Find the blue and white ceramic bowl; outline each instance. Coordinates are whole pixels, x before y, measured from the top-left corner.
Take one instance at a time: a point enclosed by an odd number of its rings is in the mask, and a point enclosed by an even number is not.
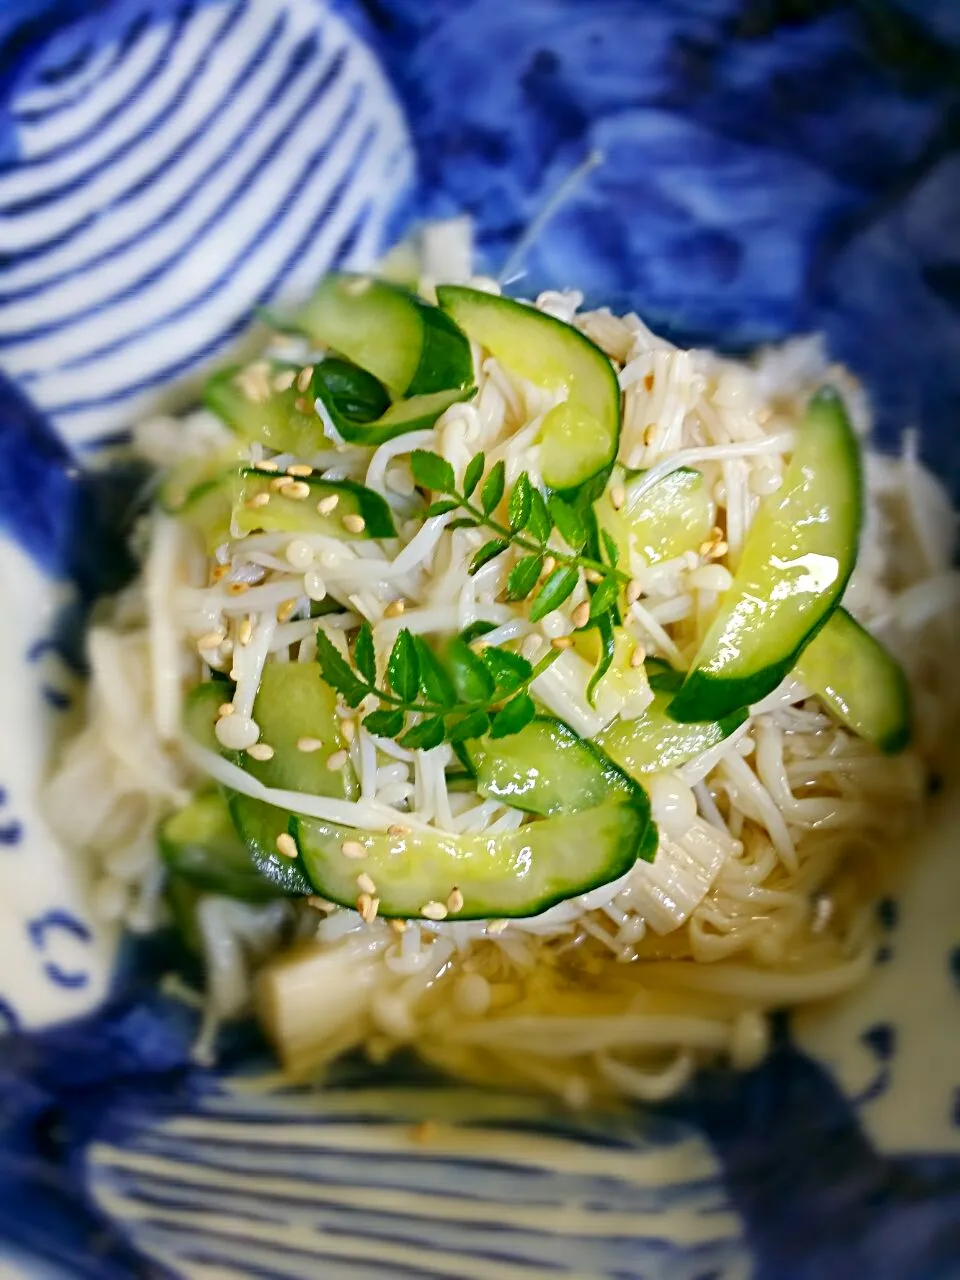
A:
[[[959,495],[960,327],[960,25],[954,0],[837,0],[832,5],[750,0],[163,0],[7,0],[0,8],[0,1027],[0,1276],[452,1276],[485,1280],[585,1277],[935,1280],[960,1275],[960,868],[955,857],[960,805],[948,787],[903,895],[880,905],[885,939],[875,980],[843,1004],[780,1027],[771,1060],[749,1075],[707,1074],[679,1101],[655,1112],[572,1118],[541,1102],[453,1089],[402,1063],[385,1077],[352,1066],[320,1095],[273,1088],[255,1032],[239,1029],[214,1073],[189,1064],[192,1012],[161,994],[156,980],[173,962],[165,939],[121,945],[92,919],[80,877],[49,835],[36,794],[50,742],[78,689],[80,624],[92,600],[127,572],[119,531],[132,478],[96,467],[102,448],[177,385],[186,388],[241,332],[256,305],[302,291],[331,264],[366,266],[417,217],[473,214],[486,269],[522,269],[529,288],[575,284],[689,340],[739,347],[816,329],[868,382],[885,437],[922,422],[924,453]],[[574,170],[602,155],[525,251],[520,237]]]

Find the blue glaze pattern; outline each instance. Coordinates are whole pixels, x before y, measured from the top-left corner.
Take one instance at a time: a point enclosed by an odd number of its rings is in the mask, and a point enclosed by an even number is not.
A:
[[[167,379],[195,373],[243,328],[255,303],[304,288],[332,260],[364,266],[411,217],[473,212],[484,269],[498,272],[537,213],[588,154],[603,154],[523,258],[516,290],[582,284],[593,300],[632,307],[682,339],[739,347],[818,327],[870,385],[887,440],[912,420],[923,422],[925,452],[960,493],[960,138],[960,20],[955,0],[521,0],[510,7],[470,0],[120,0],[10,0],[0,8],[0,454],[17,462],[0,470],[0,570],[22,558],[73,588],[54,617],[32,625],[16,660],[54,712],[70,701],[47,663],[82,670],[81,627],[90,604],[131,572],[126,543],[144,476],[77,465],[77,446],[119,432]],[[895,1096],[909,1036],[893,1015],[866,1013],[854,1037],[866,1066],[847,1091],[781,1027],[773,1057],[749,1075],[705,1072],[684,1097],[659,1112],[609,1119],[560,1116],[537,1102],[502,1106],[464,1094],[462,1125],[502,1134],[519,1125],[601,1162],[610,1153],[663,1169],[685,1151],[679,1172],[639,1182],[556,1167],[526,1173],[442,1152],[358,1155],[295,1141],[311,1119],[309,1098],[259,1099],[239,1090],[234,1076],[267,1061],[255,1028],[228,1032],[218,1073],[190,1065],[196,1014],[160,993],[162,974],[198,978],[167,936],[124,946],[103,1013],[28,1036],[22,1008],[0,998],[0,1261],[36,1274],[118,1280],[206,1263],[236,1274],[475,1275],[587,1274],[629,1280],[854,1280],[952,1280],[960,1271],[960,1083],[939,1093],[925,1154],[888,1155],[872,1137],[872,1109]],[[54,902],[23,920],[23,936],[49,988],[80,995],[92,982],[90,927],[71,908]],[[323,1105],[369,1124],[371,1086],[394,1090],[390,1126],[426,1117],[447,1090],[407,1063],[381,1078],[347,1063]],[[315,1233],[308,1249],[285,1241],[266,1253],[202,1213],[201,1194],[249,1224],[269,1216]],[[42,822],[20,792],[0,793],[0,857],[29,857]],[[483,1217],[485,1202],[523,1212],[533,1198],[569,1212],[562,1236]],[[219,1119],[259,1127],[292,1107],[289,1148],[271,1150],[251,1126],[233,1146],[215,1136]],[[197,1193],[197,1178],[249,1166],[290,1186]],[[885,978],[907,946],[899,901],[879,904]],[[362,1188],[414,1196],[399,1215],[382,1199],[344,1207],[347,1174]],[[574,1209],[627,1216],[613,1232],[573,1230]],[[951,938],[936,971],[955,994],[960,966]],[[469,1205],[464,1222],[436,1224],[442,1196]],[[414,190],[407,125],[415,142],[420,181]],[[383,1267],[362,1243],[389,1250]],[[188,1235],[169,1216],[189,1211]]]

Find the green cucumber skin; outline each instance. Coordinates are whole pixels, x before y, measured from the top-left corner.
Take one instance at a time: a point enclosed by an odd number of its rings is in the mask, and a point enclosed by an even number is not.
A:
[[[635,725],[638,730],[643,730],[644,715],[634,721],[615,721],[599,736],[598,745],[629,777],[639,777],[666,769],[677,768],[728,737],[746,721],[748,713],[745,707],[727,716],[714,721],[688,722],[675,728],[672,741],[660,736],[657,743],[658,754],[638,752],[631,748],[629,737],[630,727]],[[669,701],[673,688],[655,690],[654,719],[669,717]],[[701,736],[698,740],[694,732],[701,729]],[[643,759],[637,764],[638,755]]]
[[[473,392],[474,376],[473,363],[469,340],[460,328],[443,310],[413,297],[419,308],[424,327],[424,337],[419,364],[404,395],[409,398],[445,391],[461,390]]]
[[[283,895],[284,890],[262,869],[262,859],[245,844],[235,827],[226,801],[218,790],[194,797],[189,806],[161,824],[158,833],[159,851],[168,871],[201,891],[249,902],[266,902]],[[201,813],[201,822],[211,813],[222,819],[217,829],[209,829],[194,836],[180,828],[195,810]]]
[[[838,607],[821,633],[821,644],[812,641],[797,664],[796,676],[820,698],[837,719],[886,754],[897,754],[908,746],[912,737],[912,700],[906,676],[901,666],[882,644],[842,607]],[[868,705],[850,706],[850,685],[844,692],[842,679],[836,682],[820,665],[822,658],[820,651],[826,644],[834,647],[833,659],[843,661],[848,672],[858,661],[868,668],[873,677],[867,697]]]
[[[837,519],[849,526],[847,544],[837,552],[838,568],[837,578],[819,595],[816,613],[811,606],[807,630],[778,658],[740,676],[723,676],[703,669],[702,648],[698,666],[692,669],[668,708],[670,716],[680,723],[721,719],[738,709],[756,703],[773,691],[794,667],[803,651],[826,623],[842,597],[856,564],[860,528],[862,523],[863,481],[858,445],[841,398],[832,388],[823,388],[812,399],[806,416],[815,423],[826,414],[843,439],[840,450],[845,456],[849,472],[848,511],[838,510]],[[775,494],[765,501],[776,504],[780,500]],[[736,592],[736,579],[730,592]]]
[[[607,431],[607,447],[596,455],[587,469],[563,476],[551,475],[544,469],[544,483],[552,490],[568,498],[576,497],[582,487],[595,478],[607,478],[615,462],[621,431],[621,393],[616,373],[608,357],[592,340],[571,325],[508,297],[490,295],[463,286],[447,285],[437,287],[439,305],[469,337],[469,325],[463,321],[464,312],[471,308],[490,310],[496,307],[508,310],[526,325],[536,320],[537,326],[554,333],[557,341],[565,345],[575,343],[584,353],[591,352],[595,358],[589,373],[605,384],[608,403],[604,416],[610,416]]]
[[[337,432],[349,443],[372,447],[413,431],[432,428],[440,416],[454,404],[472,399],[477,389],[471,386],[422,394],[412,399],[396,402],[376,418],[367,422],[352,421],[339,409],[324,378],[321,365],[314,374],[313,389],[315,396],[323,403]]]
[[[499,843],[501,849],[514,847],[502,878],[494,881],[486,893],[474,890],[465,874],[457,877],[454,869],[435,888],[435,900],[443,901],[456,882],[464,896],[464,906],[450,921],[530,917],[627,874],[642,851],[650,858],[657,845],[651,845],[649,810],[632,795],[617,795],[595,808],[555,817],[497,837],[487,837],[488,844]],[[303,865],[318,894],[345,907],[356,908],[355,875],[366,869],[377,885],[381,917],[418,919],[423,903],[434,899],[426,889],[411,896],[409,880],[392,894],[388,880],[369,860],[346,861],[338,850],[345,839],[363,839],[364,832],[291,815],[289,831],[297,843]],[[528,880],[536,857],[521,833],[542,830],[550,824],[565,824],[551,833],[556,843],[572,828],[579,846],[589,850],[605,838],[610,844],[610,856],[591,872],[570,878],[546,891],[512,903],[497,894],[497,888],[512,888],[516,878],[509,873],[519,866]],[[464,846],[471,838],[439,836],[438,842]],[[618,829],[604,832],[602,825],[604,818]],[[407,837],[394,837],[394,843],[400,845]],[[322,841],[324,848],[319,852],[312,852]]]
[[[295,386],[283,392],[272,391],[268,400],[260,404],[247,400],[233,380],[244,371],[241,365],[219,371],[208,380],[203,391],[203,403],[229,427],[246,440],[256,440],[279,452],[305,456],[322,447],[324,439],[323,424],[314,412],[304,413],[295,407],[300,394]],[[275,362],[271,367],[270,378],[281,372],[289,371],[290,367]],[[298,366],[293,372],[301,372]]]
[[[355,500],[358,513],[364,518],[365,527],[361,536],[386,539],[397,537],[397,532],[389,506],[380,494],[356,482],[348,480],[332,481],[323,479],[318,476],[297,477],[308,485],[320,497],[330,494],[349,495]],[[252,480],[261,482],[268,492],[271,476],[254,468],[240,467],[237,473],[243,485]],[[315,515],[315,504],[306,498],[303,505],[304,517]],[[341,537],[349,537],[341,526],[334,526]],[[269,511],[269,506],[262,509],[265,513]],[[317,516],[318,521],[324,518]]]
[[[476,781],[477,791],[486,798],[501,800],[515,808],[545,817],[574,812],[591,805],[580,804],[572,791],[555,795],[552,780],[547,778],[542,789],[535,782],[529,792],[520,793],[495,786],[493,777],[498,753],[509,754],[518,749],[522,754],[525,738],[546,730],[554,735],[556,750],[579,754],[584,764],[575,763],[574,768],[588,768],[594,776],[592,780],[606,793],[613,791],[636,794],[639,789],[638,803],[647,805],[649,814],[649,800],[639,784],[632,779],[594,743],[581,737],[560,719],[540,713],[520,733],[502,740],[479,739],[464,744]],[[558,768],[565,766],[558,757],[556,764]],[[593,804],[602,802],[598,797]]]
[[[283,896],[310,896],[314,891],[298,859],[283,856],[277,850],[276,837],[288,830],[290,816],[287,811],[235,792],[228,792],[228,807],[239,836],[244,842],[261,875]]]

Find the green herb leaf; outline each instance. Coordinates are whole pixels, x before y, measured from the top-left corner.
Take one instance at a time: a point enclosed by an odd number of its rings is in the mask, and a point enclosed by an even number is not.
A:
[[[447,740],[454,745],[482,736],[487,733],[490,727],[490,718],[487,712],[477,710],[447,726]]]
[[[489,515],[497,506],[501,500],[505,489],[505,463],[501,460],[494,465],[483,484],[481,491],[482,508],[485,514]]]
[[[357,669],[368,685],[375,685],[377,676],[376,667],[376,661],[372,629],[368,621],[364,621],[361,625],[356,639],[354,656]]]
[[[463,528],[476,528],[479,522],[473,517],[466,516],[464,517],[459,517],[455,520],[450,522],[446,527],[447,531],[450,532]]]
[[[533,719],[536,713],[535,705],[528,693],[524,692],[518,694],[508,702],[494,715],[489,733],[491,738],[502,738],[517,733]]]
[[[527,525],[528,530],[539,543],[546,544],[553,527],[553,523],[548,510],[546,502],[541,492],[531,485],[531,506],[530,515]]]
[[[543,567],[543,558],[540,554],[522,557],[511,569],[507,579],[507,597],[511,600],[517,601],[525,599],[533,589],[537,582]]]
[[[419,685],[419,676],[417,655],[412,636],[408,629],[404,629],[399,632],[388,659],[387,672],[390,684],[397,697],[408,703],[412,703],[416,697]]]
[[[494,539],[483,545],[473,556],[469,568],[469,574],[474,575],[486,564],[507,550],[510,544],[505,539]]]
[[[419,684],[424,696],[427,701],[447,707],[453,706],[456,701],[456,691],[450,678],[437,657],[426,642],[421,636],[414,636],[413,640],[417,656],[419,671]]]
[[[485,465],[485,454],[481,451],[473,456],[465,469],[462,488],[463,497],[469,499],[476,488],[482,476]]]
[[[327,684],[343,695],[349,706],[356,707],[370,691],[368,686],[361,681],[349,663],[320,628],[316,634],[317,660],[323,678]]]
[[[595,619],[607,612],[616,603],[619,592],[619,584],[617,579],[610,574],[597,584],[592,595],[590,605],[590,618]]]
[[[615,539],[606,529],[601,529],[600,534],[602,543],[608,563],[613,567],[617,566],[619,562],[619,549]]]
[[[456,501],[448,499],[443,499],[432,503],[426,508],[423,514],[425,518],[443,515],[457,509],[460,504]]]
[[[388,738],[395,738],[403,731],[405,720],[404,712],[400,709],[390,710],[380,708],[365,717],[362,723],[369,733],[379,737]]]
[[[533,600],[529,615],[531,621],[538,621],[557,608],[567,599],[577,585],[579,575],[577,569],[569,565],[561,565],[552,571]]]
[[[603,677],[609,669],[614,657],[615,649],[615,629],[612,617],[608,612],[597,618],[597,629],[601,643],[601,655],[587,687],[587,699],[591,707],[595,705],[596,691]]]
[[[479,619],[468,625],[460,634],[460,638],[466,643],[469,644],[474,640],[496,629],[495,623]]]
[[[495,681],[498,694],[509,693],[521,687],[531,676],[533,669],[531,664],[521,656],[498,646],[490,645],[481,652],[481,659],[487,667]]]
[[[572,506],[553,493],[548,500],[548,509],[558,531],[573,551],[579,552],[586,542],[587,532],[582,519]]]
[[[494,681],[480,657],[461,639],[457,638],[448,643],[447,656],[451,676],[458,695],[464,703],[477,703],[488,701],[495,691]]]
[[[508,518],[511,531],[518,532],[527,526],[531,512],[531,497],[532,489],[529,478],[526,472],[521,472],[511,492],[508,504]]]
[[[443,742],[445,733],[445,724],[442,716],[434,716],[426,719],[409,729],[397,740],[399,745],[409,749],[430,749],[439,745]]]
[[[444,493],[453,493],[457,490],[452,466],[444,458],[433,452],[416,449],[410,456],[411,469],[416,483],[422,488]]]

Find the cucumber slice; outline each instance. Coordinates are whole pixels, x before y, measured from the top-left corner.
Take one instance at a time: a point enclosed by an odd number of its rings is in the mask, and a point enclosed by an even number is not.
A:
[[[242,468],[239,474],[232,510],[232,527],[238,537],[256,531],[323,534],[343,540],[359,538],[391,538],[397,535],[389,505],[378,493],[352,481],[326,481],[317,476],[296,477],[310,488],[310,496],[300,499],[289,498],[271,486],[276,477],[251,468]],[[339,501],[333,511],[323,515],[318,509],[318,501],[336,494]],[[350,531],[344,523],[344,517],[358,515],[365,521],[360,533]],[[260,495],[268,495],[266,505],[256,505]]]
[[[296,315],[294,323],[321,346],[331,348],[383,382],[393,398],[468,387],[473,383],[472,358],[468,342],[462,333],[433,307],[396,285],[358,275],[328,274],[307,304]]]
[[[308,818],[294,817],[289,824],[307,873],[318,894],[352,908],[357,901],[357,873],[366,872],[375,883],[382,917],[418,918],[427,903],[445,903],[455,886],[463,896],[463,907],[452,919],[535,916],[553,905],[621,877],[633,866],[642,847],[649,844],[649,812],[633,793],[613,792],[597,807],[532,822],[516,831],[495,835],[452,835],[416,832],[400,836],[369,834]],[[344,840],[362,843],[367,852],[364,859],[348,859],[341,853]]]
[[[284,810],[239,793],[228,792],[228,808],[235,829],[262,877],[273,885],[276,895],[291,896],[304,896],[312,894],[313,890],[297,859],[286,857],[278,852],[277,837],[287,831],[290,815]]]
[[[232,689],[219,681],[209,680],[191,688],[185,699],[183,711],[183,726],[187,734],[200,745],[215,753],[221,753],[222,749],[216,737],[215,728],[220,706],[230,700]]]
[[[631,720],[616,720],[597,737],[597,745],[617,765],[634,778],[671,768],[675,768],[722,741],[744,722],[748,713],[743,708],[720,720],[679,724],[673,720],[667,709],[675,690],[655,692],[653,701],[639,718]]]
[[[309,885],[300,877],[300,888],[289,889],[278,884],[275,876],[262,870],[265,858],[261,850],[245,843],[239,834],[221,791],[211,791],[195,796],[189,804],[162,823],[158,833],[158,845],[164,862],[170,871],[202,891],[253,902],[267,901],[288,892],[311,892]],[[280,859],[274,844],[271,858],[296,866],[288,859]]]
[[[670,715],[679,722],[717,720],[768,695],[792,669],[802,651],[829,617],[843,593],[856,560],[862,508],[862,482],[858,443],[839,395],[829,387],[817,393],[807,411],[781,489],[764,502],[750,530],[734,580],[682,686],[670,707]]]
[[[259,762],[245,755],[239,761],[246,770],[267,786],[304,792],[313,795],[355,799],[360,791],[350,762],[333,772],[326,766],[330,756],[346,745],[340,730],[340,719],[335,715],[336,693],[323,681],[316,663],[270,663],[265,664],[252,714],[261,731],[261,740],[274,748],[273,758]],[[306,737],[323,743],[323,748],[310,752],[300,751],[296,744]],[[286,830],[285,822],[278,830]]]
[[[437,291],[440,303],[466,334],[480,344],[513,372],[547,390],[566,392],[566,400],[546,414],[541,433],[540,468],[545,484],[562,492],[578,487],[614,462],[620,434],[620,391],[614,367],[604,353],[572,326],[517,301],[458,286],[440,286]]]
[[[476,776],[476,787],[484,797],[501,800],[515,808],[543,816],[574,812],[599,805],[611,792],[634,792],[635,786],[604,754],[562,722],[550,716],[537,717],[518,733],[503,739],[480,738],[467,742],[465,747]]]
[[[620,552],[622,564],[630,565],[632,553],[640,554],[648,565],[671,559],[700,546],[708,537],[715,523],[716,507],[701,473],[691,468],[681,468],[669,474],[647,490],[642,487],[643,472],[626,473],[624,468],[616,467],[611,477],[611,486],[619,484],[624,486],[625,500],[620,510],[613,509],[608,490],[594,506],[599,526],[612,536]]]
[[[249,398],[238,381],[243,372],[241,367],[228,368],[212,376],[204,386],[203,399],[206,406],[247,441],[258,441],[280,453],[290,453],[298,457],[306,457],[325,446],[325,436],[323,424],[311,405],[308,413],[298,409],[295,403],[303,397],[294,385],[280,392],[273,387],[273,380],[281,373],[300,374],[300,369],[274,362],[269,364],[267,380],[271,390],[265,399],[257,401]]]
[[[353,370],[364,378],[370,377],[365,372],[341,360],[327,359],[315,368],[312,391],[322,402],[337,432],[346,442],[373,447],[410,431],[431,428],[442,413],[453,404],[471,397],[476,393],[474,387],[448,389],[415,396],[398,401],[374,414],[369,414],[370,402],[365,405],[358,392],[359,385],[350,385],[348,370]]]
[[[908,745],[911,735],[911,701],[909,687],[903,670],[887,649],[840,606],[803,652],[795,668],[798,678],[822,700],[838,719],[867,741],[888,753],[897,753]]]

